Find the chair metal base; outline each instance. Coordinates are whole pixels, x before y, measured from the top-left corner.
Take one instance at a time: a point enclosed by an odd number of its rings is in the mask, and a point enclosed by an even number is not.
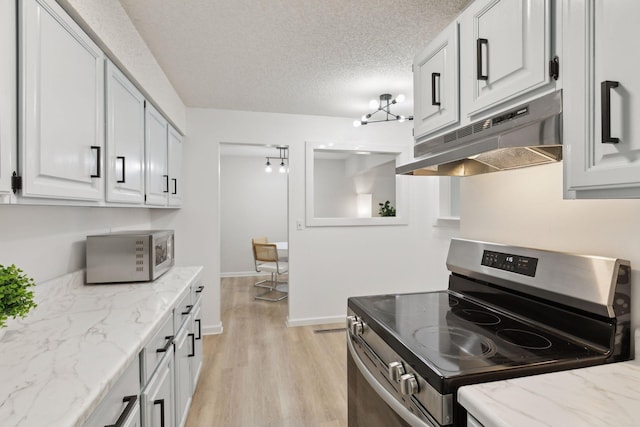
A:
[[[277,302],[286,299],[288,296],[288,282],[276,282],[276,286],[272,287],[269,287],[269,290],[260,294],[255,296],[254,299],[272,302]],[[279,294],[285,294],[283,295],[277,295]]]

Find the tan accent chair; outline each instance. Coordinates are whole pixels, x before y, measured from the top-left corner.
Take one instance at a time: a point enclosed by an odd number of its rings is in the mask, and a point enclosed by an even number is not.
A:
[[[255,268],[256,272],[263,272],[259,268],[259,263],[255,256],[255,250],[254,246],[256,243],[260,244],[264,244],[268,243],[268,237],[257,237],[252,239],[252,251],[254,258]],[[267,279],[259,281],[253,284],[257,287],[270,288],[273,286],[266,283],[272,283],[273,277],[273,273],[271,279]]]
[[[255,299],[274,302],[284,300],[288,295],[288,282],[282,282],[278,280],[279,275],[288,273],[288,262],[280,261],[278,257],[277,247],[275,244],[261,243],[253,243],[254,256],[256,263],[256,270],[260,272],[267,272],[271,273],[271,278],[269,290],[256,296]]]

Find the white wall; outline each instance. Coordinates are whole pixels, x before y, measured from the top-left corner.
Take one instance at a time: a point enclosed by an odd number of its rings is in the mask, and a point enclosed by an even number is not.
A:
[[[152,211],[153,225],[174,228],[181,242],[177,248],[183,261],[205,266],[204,275],[206,284],[203,321],[206,331],[215,332],[221,329],[219,292],[220,260],[220,230],[214,225],[219,215],[219,169],[211,166],[218,159],[220,142],[289,145],[290,172],[289,181],[289,213],[290,273],[289,324],[319,323],[343,319],[346,312],[346,298],[351,295],[438,289],[446,288],[445,257],[452,231],[433,227],[437,210],[437,179],[426,177],[400,177],[408,180],[412,199],[410,205],[410,226],[316,227],[296,231],[295,220],[305,219],[305,141],[411,147],[411,124],[387,123],[354,129],[350,119],[198,109],[189,109],[187,116],[189,133],[185,145],[185,179],[188,185],[184,195],[184,208],[175,212]]]
[[[251,247],[251,239],[255,237],[266,237],[272,242],[287,241],[287,174],[278,173],[278,165],[274,165],[274,170],[270,173],[265,172],[265,157],[230,156],[226,155],[220,158],[220,187],[221,263],[220,270],[222,275],[256,274]],[[217,221],[212,221],[214,227]]]
[[[149,209],[143,208],[130,209],[51,206],[28,206],[0,205],[0,264],[5,265],[15,264],[35,279],[37,283],[85,268],[85,241],[87,235],[127,229],[148,229],[150,225]]]
[[[638,270],[640,263],[640,200],[562,200],[563,179],[561,163],[464,178],[461,183],[461,235],[467,238],[593,255],[630,259],[632,268],[632,324],[635,328],[640,325],[640,277]]]
[[[337,217],[357,217],[356,192],[352,177],[346,175],[346,159],[314,159],[314,177],[313,181],[314,205],[314,216],[326,218]]]

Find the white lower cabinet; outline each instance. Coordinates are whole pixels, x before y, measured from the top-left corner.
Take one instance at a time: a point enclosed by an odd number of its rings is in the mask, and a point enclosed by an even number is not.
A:
[[[137,357],[127,369],[90,417],[84,424],[85,427],[103,427],[107,426],[130,427],[140,427],[141,423],[139,398],[140,394],[140,387],[139,378],[140,366]]]
[[[175,380],[176,392],[175,396],[176,410],[176,426],[181,427],[185,424],[191,402],[192,394],[191,359],[195,353],[194,350],[194,335],[191,331],[190,324],[190,319],[184,322],[176,337],[175,346]]]
[[[142,392],[142,425],[145,427],[175,427],[175,397],[174,374],[174,351],[172,347],[169,347],[161,361],[159,366]]]
[[[191,360],[191,373],[192,393],[195,391],[202,367],[203,359],[203,344],[201,322],[201,303],[199,298],[194,305],[193,313],[192,332],[194,336],[194,354]]]

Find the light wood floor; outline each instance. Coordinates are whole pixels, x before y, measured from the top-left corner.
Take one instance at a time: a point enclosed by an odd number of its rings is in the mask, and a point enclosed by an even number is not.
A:
[[[224,278],[221,282],[221,312],[224,334],[204,336],[203,368],[185,427],[329,427],[343,427],[347,425],[347,385],[345,332],[313,333],[318,329],[341,328],[344,324],[309,327],[286,327],[287,299],[276,303],[254,300],[254,295],[265,289],[253,287],[256,277]]]

